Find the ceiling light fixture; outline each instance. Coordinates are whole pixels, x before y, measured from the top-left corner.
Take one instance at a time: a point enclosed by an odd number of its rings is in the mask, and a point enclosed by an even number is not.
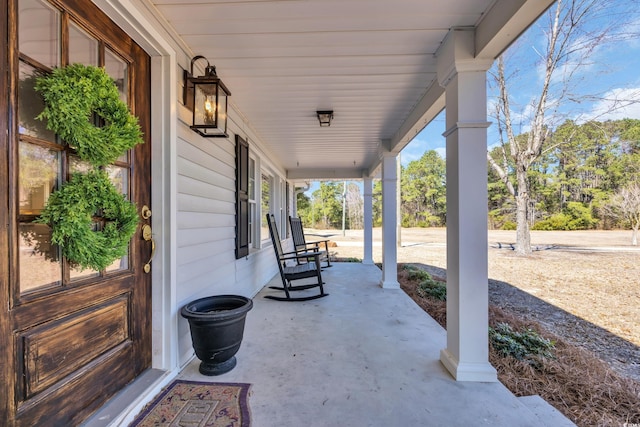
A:
[[[321,111],[317,111],[316,113],[321,127],[327,127],[331,125],[331,121],[333,118],[333,111],[331,110],[325,110]]]

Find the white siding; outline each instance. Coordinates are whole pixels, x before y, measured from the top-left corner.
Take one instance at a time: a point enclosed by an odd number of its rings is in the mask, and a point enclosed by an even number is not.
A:
[[[251,252],[249,256],[235,260],[235,133],[249,140],[250,148],[260,159],[261,164],[265,165],[282,179],[286,175],[281,167],[271,159],[252,132],[244,130],[251,127],[244,124],[235,110],[231,109],[228,132],[229,138],[204,138],[189,129],[190,113],[181,105],[181,98],[178,106],[177,155],[177,180],[176,291],[177,311],[183,305],[196,298],[219,294],[237,294],[252,297],[279,271],[271,245]],[[178,315],[178,356],[180,365],[186,363],[193,354],[187,322]],[[179,94],[183,90],[180,83]]]

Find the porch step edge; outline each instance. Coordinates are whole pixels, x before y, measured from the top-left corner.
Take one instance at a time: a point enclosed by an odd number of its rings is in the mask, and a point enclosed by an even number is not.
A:
[[[518,397],[518,400],[532,412],[541,422],[541,426],[550,427],[576,427],[576,425],[558,410],[541,397],[538,395],[532,395],[530,396],[526,396]]]
[[[156,369],[148,369],[122,390],[108,401],[97,411],[84,421],[80,426],[83,427],[106,427],[121,426],[124,417],[125,417],[136,408],[144,406],[146,400],[155,395],[156,389],[163,387],[171,379],[168,375],[167,371]],[[150,391],[155,393],[149,396]]]

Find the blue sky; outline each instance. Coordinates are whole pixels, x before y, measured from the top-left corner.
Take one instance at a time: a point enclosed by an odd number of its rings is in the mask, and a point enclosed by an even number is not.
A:
[[[602,44],[595,49],[574,70],[571,63],[560,70],[565,73],[573,71],[571,92],[579,102],[569,102],[565,100],[560,106],[556,121],[561,122],[568,118],[580,121],[591,119],[600,120],[630,118],[640,119],[640,12],[640,8],[635,0],[623,0],[614,2],[614,7],[603,2],[599,17],[591,21],[585,30],[604,28],[609,25],[614,30],[628,35],[625,40]],[[539,59],[545,43],[543,30],[546,25],[546,15],[543,15],[536,24],[532,25],[506,53],[507,60],[518,64],[517,73],[511,84],[512,107],[514,120],[521,120],[521,132],[527,131],[527,114],[532,110],[527,107],[540,92],[540,87],[544,73]],[[442,112],[407,145],[401,153],[401,163],[406,166],[410,162],[418,159],[428,150],[435,150],[445,157],[445,140],[442,134],[445,130],[445,112]],[[499,143],[496,125],[492,124],[488,130],[487,146],[492,147]],[[620,107],[612,111],[611,107],[616,99],[636,100],[630,106]],[[488,88],[488,102],[490,111],[495,94],[489,83]],[[624,26],[614,25],[621,19],[628,19]],[[319,187],[315,182],[308,194]],[[636,12],[632,17],[625,8]],[[488,120],[495,123],[494,118],[489,115]],[[515,69],[507,67],[507,73]]]

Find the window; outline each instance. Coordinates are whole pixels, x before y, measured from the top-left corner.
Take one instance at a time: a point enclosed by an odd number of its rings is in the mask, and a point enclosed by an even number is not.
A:
[[[291,233],[290,232],[290,225],[288,220],[288,216],[290,211],[289,209],[290,189],[289,183],[285,182],[285,190],[284,211],[284,219],[286,232],[286,236],[289,237]]]
[[[248,188],[249,210],[249,243],[251,248],[258,248],[259,246],[260,240],[257,234],[257,225],[259,222],[256,198],[257,185],[256,184],[256,167],[257,161],[250,153],[249,162],[249,183]]]
[[[279,201],[278,205],[279,209],[280,227],[279,229],[282,234],[284,238],[288,237],[287,219],[284,201],[285,201],[285,192],[286,182],[281,179],[279,189]]]
[[[273,214],[272,207],[273,198],[272,191],[272,177],[266,173],[264,171],[261,176],[261,230],[260,239],[265,240],[270,238],[269,233],[268,226],[266,220],[266,214]]]
[[[236,259],[247,256],[252,249],[258,249],[271,243],[266,217],[267,214],[274,214],[281,238],[289,237],[289,231],[287,217],[289,210],[289,185],[283,177],[274,172],[272,168],[267,165],[262,168],[262,161],[255,152],[250,152],[248,142],[236,134]]]

